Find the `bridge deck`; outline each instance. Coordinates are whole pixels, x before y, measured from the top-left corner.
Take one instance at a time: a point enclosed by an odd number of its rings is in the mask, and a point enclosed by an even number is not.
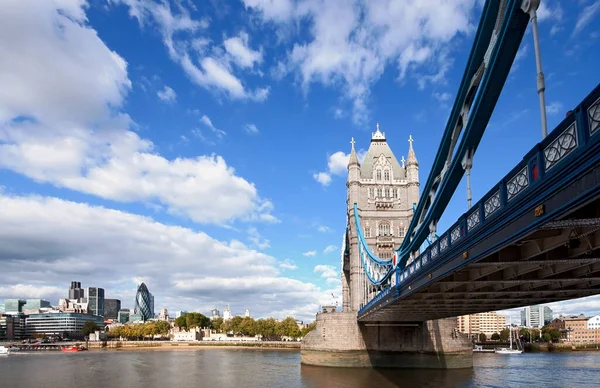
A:
[[[528,153],[524,160],[431,246],[402,271],[397,270],[391,287],[377,295],[358,315],[359,321],[401,321],[412,322],[577,298],[600,293],[600,87],[597,87],[551,134]]]

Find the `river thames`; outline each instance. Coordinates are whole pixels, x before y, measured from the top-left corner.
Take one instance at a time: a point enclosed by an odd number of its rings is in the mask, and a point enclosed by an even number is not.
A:
[[[448,371],[430,370],[381,370],[337,369],[301,366],[299,351],[227,349],[198,349],[194,350],[160,351],[92,351],[80,353],[29,353],[13,354],[0,358],[0,386],[26,388],[71,388],[142,387],[146,388],[209,387],[229,388],[252,387],[328,387],[332,388],[397,387],[585,387],[596,386],[600,380],[600,353],[540,353],[517,355],[475,354],[473,369]]]

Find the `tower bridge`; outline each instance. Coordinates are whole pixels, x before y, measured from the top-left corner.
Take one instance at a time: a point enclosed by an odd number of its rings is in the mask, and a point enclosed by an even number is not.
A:
[[[343,301],[342,312],[317,314],[317,329],[304,338],[301,361],[306,364],[333,366],[459,368],[472,367],[471,341],[456,331],[456,316],[600,294],[600,86],[596,86],[549,135],[546,126],[544,84],[537,30],[536,11],[540,1],[486,1],[466,69],[432,169],[422,188],[419,179],[419,167],[410,136],[407,159],[399,162],[387,144],[386,135],[377,125],[361,167],[352,141],[348,170],[347,224],[341,262]],[[532,25],[535,46],[542,138],[507,175],[476,203],[471,204],[470,177],[474,154],[485,131],[529,21]],[[465,173],[467,177],[468,210],[444,233],[437,235],[437,223]]]

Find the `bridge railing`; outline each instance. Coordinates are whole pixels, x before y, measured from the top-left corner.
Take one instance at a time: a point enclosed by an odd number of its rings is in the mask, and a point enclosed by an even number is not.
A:
[[[466,212],[462,214],[452,226],[402,270],[397,267],[392,277],[392,288],[399,288],[410,279],[423,272],[423,268],[428,268],[448,258],[463,254],[467,258],[462,248],[470,236],[482,233],[498,216],[513,207],[519,205],[520,199],[537,186],[549,180],[559,177],[562,171],[558,166],[567,166],[577,159],[590,145],[600,143],[600,85],[598,85],[546,138],[532,148],[525,156],[499,183],[495,185],[475,204]],[[385,292],[386,297],[392,293],[387,290],[382,292],[359,311],[359,315],[382,301],[384,297],[378,297]]]

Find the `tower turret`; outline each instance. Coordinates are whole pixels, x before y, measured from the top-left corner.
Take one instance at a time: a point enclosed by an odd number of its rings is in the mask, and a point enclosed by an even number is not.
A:
[[[411,206],[419,202],[419,187],[418,162],[413,147],[413,143],[414,139],[410,135],[408,140],[409,144],[409,149],[407,158],[406,163],[406,177],[408,184],[408,201]]]
[[[358,201],[359,190],[360,170],[360,164],[355,149],[355,142],[353,137],[351,140],[351,150],[349,158],[348,167],[348,178],[347,182],[348,192],[348,206],[352,207],[354,203]]]

